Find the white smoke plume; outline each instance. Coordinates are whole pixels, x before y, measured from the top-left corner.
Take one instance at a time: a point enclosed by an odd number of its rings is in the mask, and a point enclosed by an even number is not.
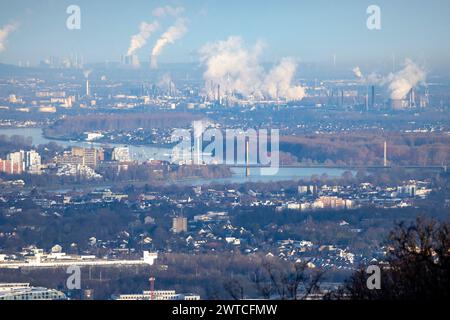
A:
[[[160,26],[158,21],[150,23],[146,22],[141,22],[139,26],[139,33],[133,35],[130,41],[130,45],[126,55],[130,56],[134,55],[136,51],[146,45],[148,39]],[[177,7],[166,6],[162,7],[158,7],[152,11],[153,16],[158,18],[162,18],[167,16],[176,17],[180,16],[184,11],[184,7]],[[132,62],[134,66],[138,66],[139,64],[137,57],[133,57]]]
[[[384,79],[382,76],[377,73],[373,72],[372,73],[365,77],[365,82],[368,84],[374,85],[379,84],[383,85]]]
[[[159,79],[158,86],[159,87],[164,90],[167,90],[167,92],[173,93],[177,92],[176,86],[171,77],[170,74],[166,73]]]
[[[260,41],[250,48],[246,48],[242,38],[233,36],[225,40],[207,44],[199,50],[201,62],[207,67],[203,76],[207,86],[206,91],[212,99],[218,85],[227,96],[237,93],[247,98],[278,98],[290,100],[301,100],[305,95],[304,89],[300,86],[292,86],[291,82],[296,71],[297,65],[293,59],[289,58],[282,59],[281,62],[266,73],[260,63],[259,58],[263,48],[263,44]]]
[[[359,66],[357,66],[352,69],[353,75],[362,83],[368,85],[383,84],[384,78],[380,75],[374,72],[371,73],[367,75],[364,75]]]
[[[93,71],[91,70],[84,70],[83,73],[84,77],[87,79],[91,73]]]
[[[359,66],[356,66],[356,67],[352,69],[352,70],[354,74],[358,79],[362,79],[363,77],[362,71],[361,70]]]
[[[260,42],[250,49],[245,48],[241,37],[230,37],[226,40],[207,44],[200,49],[201,62],[208,67],[204,74],[204,78],[208,85],[213,84],[213,86],[220,85],[223,91],[230,93],[236,91],[245,96],[256,95],[260,95],[259,89],[261,80],[264,71],[258,63],[259,56],[262,50],[263,44]],[[211,93],[215,88],[209,88]]]
[[[426,72],[422,68],[417,65],[410,59],[406,59],[404,64],[404,68],[396,73],[392,74],[392,72],[386,79],[389,83],[389,90],[391,99],[396,100],[404,99],[407,95],[411,89],[421,82],[424,82],[426,79]]]
[[[305,94],[305,89],[300,86],[293,86],[291,84],[297,68],[297,63],[291,58],[283,58],[280,63],[273,68],[267,75],[264,82],[263,87],[263,91],[267,96],[267,94],[272,98],[284,98],[287,100],[300,100],[304,98]]]
[[[10,23],[8,24],[7,24],[1,28],[0,29],[0,52],[4,51],[6,48],[6,42],[10,34],[16,30],[18,28],[19,24],[17,23]]]
[[[142,22],[141,21],[139,28],[139,33],[132,36],[127,54],[127,55],[131,55],[134,54],[136,50],[140,49],[142,47],[146,44],[147,40],[151,35],[154,32],[159,28],[159,23],[156,21],[152,23]]]
[[[180,15],[184,12],[184,8],[182,7],[177,7],[165,6],[163,7],[159,7],[153,10],[152,14],[156,17],[160,17],[171,16],[176,17]]]
[[[157,59],[162,52],[163,49],[166,45],[175,43],[175,41],[183,37],[187,31],[186,23],[187,23],[186,19],[182,18],[178,18],[175,23],[175,24],[168,28],[161,36],[157,41],[152,51],[151,58],[151,68],[157,68]]]

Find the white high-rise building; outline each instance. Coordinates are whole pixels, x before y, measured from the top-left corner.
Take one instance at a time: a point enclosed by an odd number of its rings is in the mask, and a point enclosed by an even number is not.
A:
[[[34,150],[31,150],[24,153],[24,167],[26,171],[33,172],[39,172],[41,164],[41,157],[39,153]]]
[[[21,173],[23,171],[27,171],[31,173],[39,173],[41,165],[41,157],[39,153],[34,150],[26,151],[20,150],[20,151],[9,153],[7,156],[7,160],[10,160],[12,166],[17,166],[19,169],[18,173]]]

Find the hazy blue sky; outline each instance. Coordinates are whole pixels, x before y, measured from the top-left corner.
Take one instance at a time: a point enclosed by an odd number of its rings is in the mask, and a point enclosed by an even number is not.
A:
[[[446,0],[344,0],[338,1],[326,0],[221,0],[162,1],[138,0],[16,0],[0,2],[0,28],[13,21],[19,22],[21,26],[8,37],[5,50],[0,53],[0,62],[9,63],[30,60],[33,64],[51,55],[63,57],[75,52],[84,56],[87,62],[116,61],[127,51],[131,36],[137,32],[140,21],[152,22],[157,19],[152,16],[152,10],[161,5],[184,6],[185,16],[189,21],[187,34],[175,44],[167,46],[160,58],[160,62],[181,62],[194,61],[197,50],[207,42],[224,39],[231,35],[242,36],[248,44],[253,44],[258,40],[263,40],[266,45],[262,60],[273,61],[285,56],[293,56],[302,61],[331,62],[334,53],[338,64],[376,65],[390,60],[394,52],[399,61],[405,57],[410,57],[432,68],[449,67],[450,47],[450,1]],[[381,6],[382,31],[371,31],[366,28],[366,9],[371,3]],[[81,30],[67,30],[66,25],[66,9],[71,3],[81,6]],[[147,60],[152,47],[158,36],[174,21],[170,18],[160,19],[162,27],[138,53],[142,60]]]

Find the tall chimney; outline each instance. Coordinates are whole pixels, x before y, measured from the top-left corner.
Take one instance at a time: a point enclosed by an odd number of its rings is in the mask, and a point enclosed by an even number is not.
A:
[[[365,110],[368,111],[369,111],[369,98],[368,93],[366,93],[365,98]]]
[[[89,81],[87,78],[86,83],[86,96],[90,96],[90,92]]]
[[[249,140],[246,140],[246,153],[245,157],[246,165],[246,177],[249,177],[250,176],[249,159]]]
[[[220,84],[218,84],[217,87],[217,102],[219,105],[221,101],[220,94]]]
[[[371,87],[371,100],[370,104],[371,110],[374,110],[375,104],[375,87],[373,84]]]

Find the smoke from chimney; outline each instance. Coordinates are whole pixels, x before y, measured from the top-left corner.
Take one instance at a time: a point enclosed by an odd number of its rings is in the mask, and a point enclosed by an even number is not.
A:
[[[89,70],[84,70],[83,73],[84,77],[87,78],[88,78],[92,71],[93,70],[87,69]]]
[[[15,22],[7,24],[1,28],[0,29],[0,52],[4,51],[6,48],[6,42],[10,34],[16,30],[19,26],[19,24]]]
[[[177,7],[165,6],[163,7],[159,7],[153,10],[152,14],[156,17],[160,17],[159,18],[167,16],[171,16],[176,17],[180,15],[184,12],[184,8],[182,7]]]
[[[390,97],[393,100],[399,100],[404,99],[414,86],[415,87],[418,83],[426,81],[426,72],[422,68],[417,65],[410,59],[406,59],[404,64],[404,68],[396,73],[391,73],[388,77]]]
[[[145,22],[141,22],[139,28],[139,33],[132,36],[127,54],[129,56],[135,53],[135,51],[139,49],[145,45],[147,41],[147,40],[151,35],[151,34],[159,28],[159,24],[156,20],[155,22],[149,23]]]
[[[265,78],[263,86],[263,93],[273,98],[284,98],[287,100],[301,100],[305,96],[305,92],[304,88],[298,85],[294,86],[291,84],[297,68],[297,63],[291,58],[283,58],[280,63],[272,68]]]
[[[358,79],[362,79],[363,77],[362,71],[361,70],[359,66],[356,66],[356,67],[352,69],[352,70],[354,74]]]
[[[151,58],[151,68],[157,68],[158,64],[156,59],[161,55],[163,49],[166,45],[175,43],[175,41],[183,37],[187,31],[186,19],[182,18],[178,18],[175,23],[175,24],[168,28],[157,41],[152,51]]]
[[[207,44],[200,49],[201,63],[205,65],[206,69],[203,76],[206,83],[216,84],[220,86],[225,94],[238,93],[244,97],[267,98],[293,100],[301,100],[305,95],[304,87],[299,86],[293,86],[292,81],[297,68],[297,63],[291,58],[284,58],[267,73],[261,65],[259,59],[263,49],[263,45],[260,41],[250,48],[246,47],[244,41],[239,37],[233,36],[225,40]],[[208,93],[212,91],[205,88]]]
[[[416,64],[410,59],[406,59],[404,63],[403,69],[395,73],[391,73],[385,77],[375,73],[364,76],[358,66],[352,69],[355,76],[363,81],[368,85],[387,85],[390,99],[395,100],[403,100],[414,87],[426,80],[426,74],[425,70]]]
[[[127,54],[131,59],[133,65],[138,66],[139,64],[137,56],[135,55],[136,51],[146,45],[148,39],[155,31],[159,29],[160,25],[158,21],[155,21],[151,23],[145,22],[141,22],[139,26],[139,32],[131,37],[129,48]],[[177,17],[181,15],[184,11],[184,7],[177,7],[165,6],[156,8],[152,11],[152,15],[157,18],[163,18],[167,16],[173,17]],[[175,41],[175,36],[173,36],[174,31],[172,26],[171,32],[173,33],[166,34],[168,31],[164,34],[169,40]],[[160,38],[157,43],[160,47],[162,43]],[[158,49],[161,50],[162,48]]]

